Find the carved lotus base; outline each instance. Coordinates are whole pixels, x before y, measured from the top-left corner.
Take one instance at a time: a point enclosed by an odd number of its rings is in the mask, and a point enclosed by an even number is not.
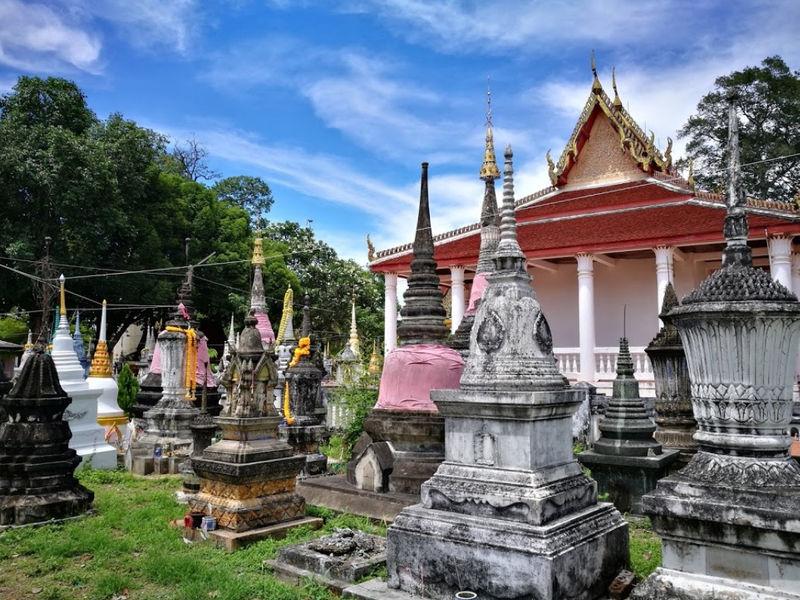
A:
[[[216,519],[218,528],[226,529],[236,532],[241,532],[291,520],[305,516],[305,499],[294,493],[280,493],[240,500],[217,496],[202,491],[189,501],[191,510],[212,516]]]

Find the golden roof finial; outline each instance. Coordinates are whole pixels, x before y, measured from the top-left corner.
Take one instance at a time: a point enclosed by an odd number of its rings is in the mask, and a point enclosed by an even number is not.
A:
[[[551,181],[551,185],[556,186],[558,178],[556,171],[555,164],[552,158],[550,152],[549,148],[546,154],[546,159],[548,167],[548,175]]]
[[[266,263],[263,254],[263,240],[258,233],[254,240],[254,244],[253,253],[251,261],[252,265],[262,266]]]
[[[484,159],[479,176],[483,181],[493,181],[499,177],[500,173],[496,163],[496,159],[493,141],[493,130],[491,100],[491,91],[487,81],[487,102],[486,125],[486,131]]]
[[[368,261],[371,262],[375,260],[375,247],[371,239],[370,234],[366,234],[366,241],[368,252]]]
[[[622,107],[622,103],[618,93],[618,91],[615,74],[615,68],[616,67],[612,66],[612,87],[614,92],[614,96],[613,105],[618,108]]]
[[[690,158],[688,162],[688,169],[687,182],[691,190],[695,190],[695,183],[693,165],[693,159]]]
[[[594,48],[591,52],[591,68],[593,75],[592,91],[596,93],[602,91],[602,86],[598,77]]]
[[[368,366],[368,373],[371,375],[380,375],[382,366],[380,354],[378,353],[376,340],[373,340],[373,349],[370,358]]]
[[[59,278],[60,286],[60,316],[65,317],[67,314],[65,298],[65,278],[62,273]]]

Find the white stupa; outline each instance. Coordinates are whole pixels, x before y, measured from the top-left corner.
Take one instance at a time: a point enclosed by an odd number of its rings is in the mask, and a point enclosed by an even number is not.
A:
[[[118,404],[117,400],[119,391],[117,383],[112,376],[111,362],[107,345],[107,324],[106,301],[104,300],[102,305],[101,320],[97,343],[91,366],[87,383],[91,389],[101,391],[97,404],[97,423],[104,428],[107,440],[121,442],[128,419]]]
[[[91,461],[92,467],[99,469],[114,469],[117,463],[116,450],[105,441],[105,430],[97,422],[98,399],[102,393],[102,389],[92,389],[84,378],[84,369],[75,353],[66,312],[64,276],[60,276],[60,315],[59,324],[52,342],[52,357],[55,364],[61,386],[73,400],[64,413],[64,417],[69,423],[72,434],[69,447],[75,449],[82,459]]]

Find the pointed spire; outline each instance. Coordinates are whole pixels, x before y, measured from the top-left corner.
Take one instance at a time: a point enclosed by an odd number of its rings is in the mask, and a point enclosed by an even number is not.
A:
[[[594,49],[592,49],[591,54],[591,69],[593,74],[592,91],[598,93],[602,91],[602,86],[598,77],[595,54]]]
[[[688,173],[686,181],[690,189],[694,190],[696,185],[694,176],[693,163],[693,159],[690,158],[688,162]]]
[[[524,269],[524,256],[518,243],[516,233],[515,202],[513,176],[513,151],[509,144],[504,153],[505,160],[503,192],[503,200],[501,212],[500,239],[495,260],[496,270],[507,270],[511,268]]]
[[[373,339],[373,347],[369,362],[368,369],[368,373],[372,375],[379,375],[381,371],[381,359],[377,349],[377,341]]]
[[[731,104],[729,108],[728,173],[727,213],[724,225],[724,233],[727,243],[723,255],[723,267],[735,265],[746,266],[752,266],[752,254],[747,242],[749,231],[747,216],[745,211],[746,197],[742,183],[741,174],[737,111],[735,105]]]
[[[612,66],[612,86],[614,93],[613,106],[617,108],[622,108],[622,103],[618,91],[615,74],[615,68],[616,67]]]
[[[677,295],[671,282],[668,282],[664,292],[662,304],[661,316],[666,315],[673,309],[679,305]]]
[[[280,344],[286,344],[286,342],[294,342],[295,340],[293,329],[293,291],[290,285],[286,291],[284,296],[282,316],[280,321],[277,342]]]
[[[360,343],[357,330],[355,299],[355,295],[353,295],[351,303],[351,321],[349,341],[349,345],[352,351],[357,357],[360,356]]]
[[[407,290],[404,294],[405,303],[401,310],[402,319],[398,327],[398,335],[401,345],[429,343],[439,343],[449,334],[443,322],[446,316],[439,287],[440,279],[436,272],[436,262],[434,258],[434,247],[431,229],[428,189],[428,162],[422,163],[419,209],[416,233],[413,245],[413,256]]]
[[[232,312],[231,316],[229,330],[227,338],[228,345],[232,345],[235,341],[235,326],[234,315]]]
[[[496,162],[493,138],[493,130],[491,100],[491,90],[487,86],[487,101],[486,130],[484,159],[480,171],[480,178],[488,183],[497,179],[500,175]]]
[[[261,268],[264,263],[262,248],[262,238],[256,237],[254,241],[254,247],[253,256],[251,262],[254,268],[250,302],[250,309],[260,312],[264,312],[266,306],[262,270]]]
[[[79,310],[76,310],[75,315],[75,329],[73,334],[73,338],[77,341],[80,339],[82,346],[82,337],[80,333],[80,314]]]
[[[105,298],[102,304],[100,329],[99,329],[98,340],[90,368],[89,377],[107,378],[112,376],[111,362],[107,345],[107,313],[106,315],[107,305]]]
[[[303,315],[301,327],[301,337],[310,337],[311,333],[311,319],[310,302],[310,298],[307,293],[304,297]]]
[[[33,336],[32,331],[30,328],[28,331],[27,340],[24,346],[25,351],[33,348]]]
[[[65,278],[62,272],[59,278],[60,286],[60,304],[59,317],[65,317],[67,313],[65,297]],[[59,319],[59,327],[61,324],[61,319]]]

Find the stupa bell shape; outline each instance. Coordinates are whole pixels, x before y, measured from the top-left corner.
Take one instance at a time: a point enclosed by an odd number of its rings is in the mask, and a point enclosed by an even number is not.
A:
[[[275,335],[266,310],[265,294],[263,282],[262,268],[265,263],[262,246],[263,246],[263,241],[261,237],[256,237],[254,241],[254,249],[251,261],[254,269],[250,303],[250,309],[253,311],[257,321],[256,327],[261,335],[262,343],[266,346],[272,345],[275,341]]]
[[[100,390],[97,406],[97,422],[106,429],[110,440],[112,435],[121,442],[122,433],[120,428],[126,424],[128,419],[117,403],[119,390],[116,380],[112,377],[112,369],[107,342],[107,305],[105,299],[102,306],[101,321],[98,336],[98,341],[92,361],[89,376],[87,383],[91,389]]]
[[[74,349],[74,341],[70,333],[65,300],[65,277],[60,275],[60,299],[59,324],[53,337],[51,354],[62,387],[72,399],[72,403],[63,416],[69,423],[72,434],[70,445],[82,459],[90,461],[93,468],[116,468],[116,450],[105,441],[105,430],[97,422],[98,401],[102,393],[101,389],[92,388],[84,378],[84,368],[79,361]]]

